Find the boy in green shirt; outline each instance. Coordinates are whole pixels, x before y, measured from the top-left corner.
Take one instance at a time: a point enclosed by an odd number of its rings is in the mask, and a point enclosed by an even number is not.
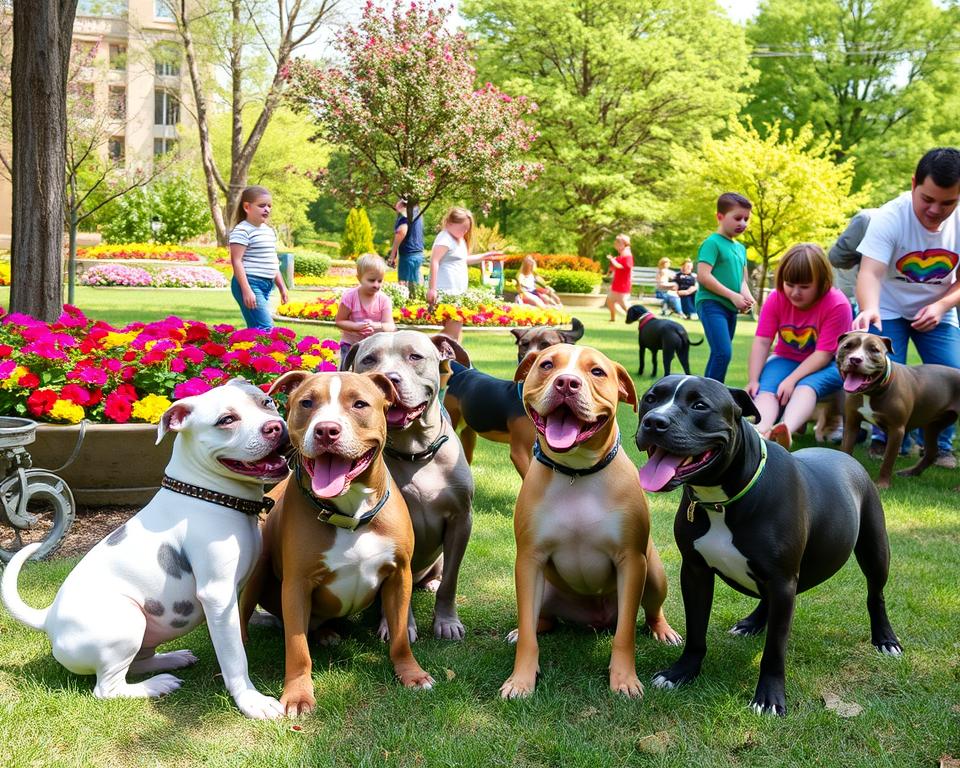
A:
[[[723,382],[732,356],[732,342],[735,332],[738,313],[749,312],[755,301],[749,289],[745,246],[734,240],[747,228],[753,205],[746,197],[737,193],[728,192],[719,196],[717,203],[718,229],[701,244],[698,252],[697,279],[700,286],[696,299],[697,312],[710,348],[710,353],[704,376]]]

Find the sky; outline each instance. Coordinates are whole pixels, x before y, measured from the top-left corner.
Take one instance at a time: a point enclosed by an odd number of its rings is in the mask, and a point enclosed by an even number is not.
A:
[[[719,0],[719,4],[726,9],[731,18],[735,21],[742,23],[750,19],[756,12],[759,0]]]

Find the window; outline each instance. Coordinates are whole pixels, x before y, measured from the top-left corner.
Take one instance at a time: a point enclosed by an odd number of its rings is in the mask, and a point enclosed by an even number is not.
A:
[[[110,137],[108,144],[108,153],[111,160],[116,162],[123,161],[125,154],[125,137],[123,135]]]
[[[127,49],[125,45],[109,44],[109,59],[110,69],[122,71],[126,70]]]
[[[156,19],[169,20],[171,21],[175,19],[173,12],[168,4],[165,0],[154,0],[154,15]]]
[[[180,50],[177,46],[165,45],[157,48],[154,54],[155,58],[155,71],[157,76],[179,76],[180,72],[180,65],[181,57]]]
[[[126,88],[122,86],[110,86],[108,97],[108,114],[111,119],[122,120],[126,120]]]
[[[158,157],[170,152],[175,152],[178,140],[169,138],[154,138],[154,156]]]
[[[179,103],[175,95],[168,91],[159,89],[155,91],[155,125],[168,126],[175,126],[179,121]]]

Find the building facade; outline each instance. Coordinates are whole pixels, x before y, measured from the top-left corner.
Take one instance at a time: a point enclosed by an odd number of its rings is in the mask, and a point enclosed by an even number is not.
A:
[[[149,167],[156,157],[175,150],[180,134],[190,128],[189,89],[189,79],[172,15],[164,0],[126,0],[126,14],[111,16],[76,15],[73,36],[73,57],[82,57],[83,67],[71,67],[72,82],[88,96],[80,102],[93,105],[94,115],[77,115],[76,119],[101,119],[106,139],[100,149],[102,157],[123,164],[129,171]],[[8,247],[11,221],[11,185],[7,178],[0,180],[0,247]]]

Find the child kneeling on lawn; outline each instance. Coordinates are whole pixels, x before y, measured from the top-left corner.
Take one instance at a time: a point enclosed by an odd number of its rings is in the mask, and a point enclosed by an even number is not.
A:
[[[775,288],[763,305],[749,359],[747,392],[751,395],[761,415],[757,428],[760,433],[789,449],[792,434],[800,429],[813,414],[817,401],[840,390],[842,383],[834,358],[840,336],[851,330],[853,316],[850,304],[842,292],[832,286],[832,270],[822,249],[815,244],[803,243],[794,246],[784,255],[776,272]],[[775,337],[777,341],[773,356],[767,357]]]

